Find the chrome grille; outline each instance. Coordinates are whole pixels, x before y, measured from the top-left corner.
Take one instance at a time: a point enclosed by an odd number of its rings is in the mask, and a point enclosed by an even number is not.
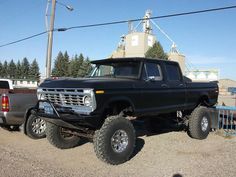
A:
[[[42,93],[45,99],[46,99],[55,104],[57,104],[67,106],[84,106],[84,98],[86,95],[87,94],[83,93],[83,90],[79,89],[44,89],[46,88],[42,89]]]

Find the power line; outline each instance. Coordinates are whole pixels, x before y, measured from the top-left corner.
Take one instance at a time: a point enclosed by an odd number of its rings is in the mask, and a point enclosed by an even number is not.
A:
[[[158,19],[174,17],[181,16],[197,14],[210,12],[217,11],[232,9],[236,8],[236,5],[232,6],[230,6],[218,8],[206,9],[205,10],[193,11],[181,13],[170,14],[168,15],[157,16],[149,18],[146,18],[146,20],[151,19]],[[54,30],[60,31],[64,31],[72,29],[85,28],[101,26],[113,25],[118,24],[126,23],[131,22],[142,21],[143,19],[144,18],[139,18],[137,19],[125,20],[109,22],[93,24],[86,25],[74,26],[66,28],[59,28]]]
[[[180,13],[171,14],[167,15],[157,16],[149,18],[148,18],[145,20],[152,19],[159,19],[175,17],[189,15],[204,13],[216,11],[219,11],[231,9],[235,9],[236,7],[236,5],[232,6],[229,6],[217,8],[207,9],[203,10],[186,12]],[[143,18],[139,18],[137,19],[125,20],[109,22],[93,24],[84,25],[74,26],[66,28],[59,28],[53,30],[55,31],[65,31],[73,29],[88,28],[92,27],[105,26],[119,24],[131,22],[139,21],[143,20]],[[17,43],[33,38],[44,34],[48,32],[49,31],[45,31],[28,37],[11,42],[1,45],[0,44],[0,48]]]
[[[37,34],[35,34],[31,36],[20,39],[15,41],[11,42],[1,45],[0,44],[0,48],[3,47],[17,43],[24,41],[29,39],[34,38],[38,36],[40,36],[48,32],[49,31],[45,31]]]

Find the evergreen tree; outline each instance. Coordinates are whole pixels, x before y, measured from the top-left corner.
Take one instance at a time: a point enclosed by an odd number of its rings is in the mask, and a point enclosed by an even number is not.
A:
[[[10,78],[15,78],[16,74],[16,66],[13,60],[14,59],[12,59],[9,64],[8,69],[8,74]]]
[[[84,76],[88,75],[88,73],[89,75],[92,69],[92,66],[90,61],[88,57],[86,57],[86,61],[85,59],[84,65],[86,69],[85,71],[86,71]]]
[[[35,79],[35,80],[39,81],[40,77],[39,67],[37,62],[36,59],[34,59],[30,66],[29,75],[29,76],[31,79]]]
[[[68,54],[67,51],[65,51],[63,59],[64,61],[64,69],[63,67],[64,71],[64,76],[69,76],[69,67],[70,59]]]
[[[78,58],[79,62],[79,66],[77,74],[77,77],[83,77],[84,75],[84,57],[82,53],[79,55],[79,60]]]
[[[22,70],[21,68],[22,74],[22,78],[28,79],[29,77],[29,71],[30,65],[28,60],[25,56],[25,59],[24,57],[21,65]]]
[[[70,60],[70,58],[67,52],[64,53],[64,54],[61,52],[59,52],[54,63],[54,65],[52,73],[53,76],[60,77],[66,76],[73,77],[83,77],[88,74],[91,70],[92,69],[91,64],[88,57],[85,59],[82,53],[79,56],[77,55]]]
[[[68,74],[68,65],[69,61],[67,62],[65,62],[64,56],[62,52],[60,51],[58,54],[54,63],[54,67],[52,73],[53,76],[60,77],[67,76]],[[69,54],[64,53],[67,55]]]
[[[79,71],[79,77],[84,77],[90,73],[92,68],[89,58],[88,57],[84,60],[83,61],[82,65]]]
[[[16,73],[15,78],[18,79],[22,78],[22,72],[21,63],[19,59],[16,65]]]
[[[150,58],[165,59],[167,60],[168,58],[167,54],[165,53],[161,44],[159,43],[161,42],[155,42],[153,46],[154,47],[149,48],[147,52],[145,53],[145,57]]]
[[[2,74],[3,66],[0,60],[0,77],[2,77]]]
[[[73,56],[69,64],[69,70],[68,68],[69,72],[69,76],[71,77],[75,77],[75,73],[74,73],[76,68],[75,68],[77,57],[77,56],[76,54],[74,58]]]
[[[77,77],[78,75],[79,68],[81,67],[80,61],[78,57],[78,55],[75,55],[74,59],[73,57],[71,61],[70,60],[69,69],[69,76],[72,77]]]
[[[2,72],[2,77],[7,78],[8,78],[8,65],[7,61],[4,61]]]

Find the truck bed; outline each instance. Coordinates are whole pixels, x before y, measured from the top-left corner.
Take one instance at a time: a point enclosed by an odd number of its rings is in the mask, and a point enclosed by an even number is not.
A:
[[[24,89],[18,88],[12,90],[6,89],[0,89],[0,120],[1,118],[0,122],[1,124],[12,125],[21,125],[24,121],[24,115],[27,109],[35,105],[37,101],[36,90],[32,89],[28,89],[22,88]],[[9,112],[2,112],[2,96],[3,94],[7,96],[8,96],[9,102]]]

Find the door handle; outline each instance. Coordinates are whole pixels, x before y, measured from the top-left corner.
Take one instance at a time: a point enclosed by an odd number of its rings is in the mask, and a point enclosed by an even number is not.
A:
[[[183,84],[179,84],[179,87],[183,87],[185,85]]]
[[[162,84],[161,87],[166,88],[169,86],[166,84]]]

